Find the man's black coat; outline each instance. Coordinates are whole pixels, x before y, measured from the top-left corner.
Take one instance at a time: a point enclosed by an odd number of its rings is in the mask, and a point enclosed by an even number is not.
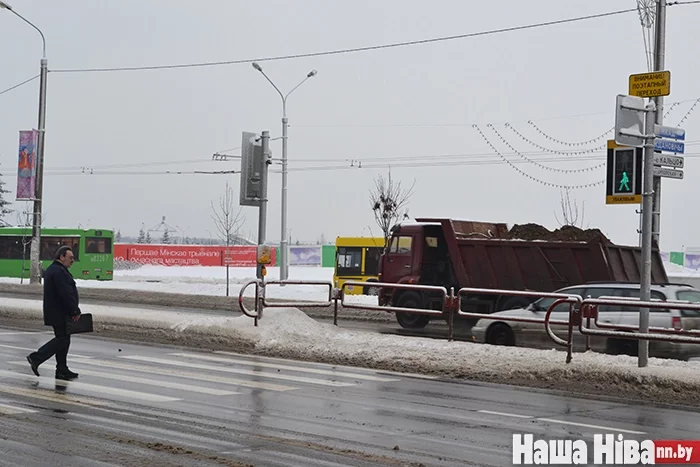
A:
[[[45,325],[60,325],[64,324],[69,316],[79,315],[81,312],[79,306],[79,298],[75,281],[66,267],[58,261],[54,261],[44,272],[44,286],[43,305],[44,321]]]

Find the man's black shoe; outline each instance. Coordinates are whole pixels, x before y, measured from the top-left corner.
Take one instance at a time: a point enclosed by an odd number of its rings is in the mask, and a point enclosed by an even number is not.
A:
[[[67,370],[56,370],[55,377],[57,379],[66,380],[70,380],[78,378],[78,374],[66,369]]]
[[[40,376],[38,371],[38,367],[39,365],[35,363],[30,354],[26,357],[28,362],[29,362],[31,369],[36,376]]]

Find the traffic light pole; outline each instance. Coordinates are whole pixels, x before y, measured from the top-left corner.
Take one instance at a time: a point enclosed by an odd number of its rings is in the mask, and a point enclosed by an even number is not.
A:
[[[642,217],[642,271],[640,301],[651,301],[651,287],[652,219],[653,215],[652,210],[654,191],[653,192],[654,178],[653,174],[654,162],[655,132],[654,127],[658,110],[652,100],[646,107],[645,129],[644,133],[645,139],[643,165]],[[649,341],[641,338],[638,342],[638,367],[644,367],[648,366],[649,350]],[[649,333],[649,308],[640,308],[639,333]]]
[[[657,0],[655,31],[654,66],[654,71],[662,71],[665,66],[665,42],[666,20],[666,12],[667,0]],[[661,177],[654,177],[653,217],[652,224],[652,238],[660,249],[660,225],[661,203]],[[662,125],[663,121],[663,97],[659,96],[654,98],[657,110],[655,120],[658,125]]]
[[[261,174],[261,193],[262,199],[260,200],[259,211],[258,240],[258,246],[265,244],[266,230],[267,202],[267,184],[269,160],[269,131],[266,130],[262,132],[261,141],[263,162]],[[263,264],[257,264],[256,275],[258,279],[263,279]]]

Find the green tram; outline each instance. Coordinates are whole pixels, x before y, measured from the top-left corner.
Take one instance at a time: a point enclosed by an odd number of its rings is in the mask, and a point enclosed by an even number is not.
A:
[[[55,253],[61,245],[71,246],[76,260],[71,268],[71,274],[77,279],[105,281],[113,279],[113,231],[109,230],[54,228],[41,228],[41,240],[40,257],[44,270],[48,267],[54,259]],[[0,227],[0,277],[29,278],[30,274],[30,247],[32,235],[32,227]]]

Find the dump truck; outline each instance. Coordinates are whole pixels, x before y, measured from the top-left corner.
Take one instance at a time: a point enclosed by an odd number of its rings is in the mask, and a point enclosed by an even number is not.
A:
[[[516,225],[510,230],[507,224],[458,220],[443,218],[416,218],[416,223],[395,226],[380,260],[379,282],[394,284],[418,284],[454,288],[455,293],[463,287],[523,291],[553,292],[564,287],[596,281],[639,282],[641,278],[642,250],[637,247],[615,245],[596,229],[582,230],[572,226],[566,226],[553,232],[535,224]],[[378,305],[442,310],[444,297],[439,293],[401,288],[380,287]],[[473,295],[463,294],[461,309],[468,312],[483,313],[526,307],[537,298],[523,296],[501,296],[493,294]],[[417,329],[425,327],[431,319],[447,319],[446,314],[440,315],[397,312],[396,317],[401,327]],[[658,248],[652,248],[652,283],[667,283],[668,279]],[[465,318],[456,314],[455,320]]]

